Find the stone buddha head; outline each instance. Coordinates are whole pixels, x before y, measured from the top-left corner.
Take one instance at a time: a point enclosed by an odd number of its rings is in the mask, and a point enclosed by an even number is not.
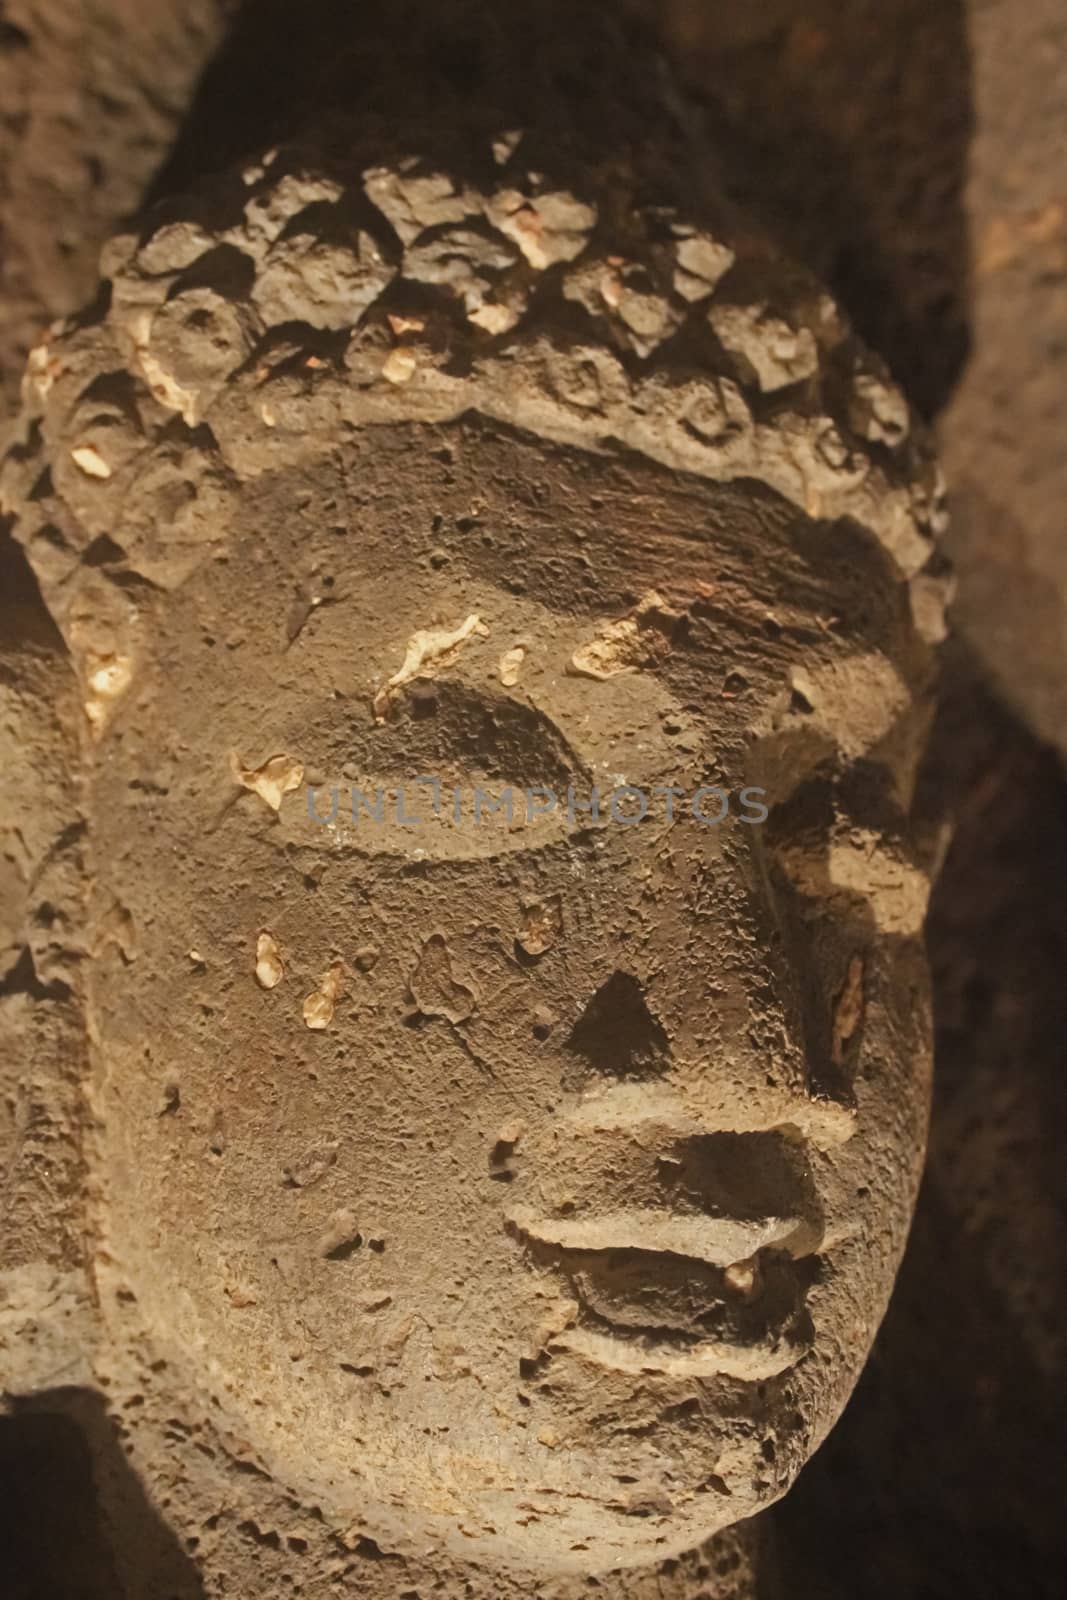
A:
[[[146,227],[109,250],[110,300],[33,355],[24,439],[7,466],[7,503],[82,675],[89,841],[90,1212],[101,1314],[113,1351],[165,1371],[292,1493],[390,1549],[449,1549],[490,1565],[566,1574],[648,1564],[749,1517],[783,1493],[846,1403],[884,1309],[907,1233],[924,1147],[930,1029],[921,934],[927,878],[910,817],[928,710],[938,603],[929,561],[938,487],[900,396],[823,297],[731,239],[636,202],[627,212],[528,171],[505,139],[482,187],[424,160],[329,177],[284,152],[247,171],[200,213]]]

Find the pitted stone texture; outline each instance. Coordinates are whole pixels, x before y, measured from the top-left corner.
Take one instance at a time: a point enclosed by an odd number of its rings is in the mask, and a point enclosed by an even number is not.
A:
[[[493,180],[410,158],[383,180],[380,160],[348,166],[286,148],[222,178],[176,218],[174,207],[114,242],[105,253],[111,296],[36,352],[21,430],[1,469],[2,495],[73,656],[85,710],[85,761],[102,785],[95,812],[102,855],[120,873],[146,819],[186,818],[187,848],[167,849],[174,885],[193,861],[224,845],[250,775],[281,764],[302,774],[306,739],[315,738],[294,698],[328,657],[340,670],[350,654],[360,680],[316,688],[316,703],[349,718],[374,651],[374,689],[406,683],[404,646],[442,628],[466,644],[450,671],[438,725],[468,746],[469,700],[477,707],[503,656],[523,649],[520,685],[539,664],[590,660],[591,641],[619,647],[601,680],[562,670],[555,692],[577,719],[567,739],[550,717],[496,705],[490,721],[531,718],[540,759],[565,771],[587,739],[612,738],[625,719],[587,717],[575,697],[618,691],[653,732],[639,749],[661,778],[681,763],[695,775],[706,741],[684,731],[700,708],[721,709],[722,755],[740,769],[751,733],[781,805],[829,753],[884,762],[897,804],[906,806],[928,679],[927,641],[939,637],[942,583],[932,534],[941,525],[940,482],[920,429],[870,439],[902,406],[818,288],[744,237],[634,198],[616,172],[568,167],[560,176],[520,165],[521,140]],[[922,1007],[910,1018],[870,1008],[871,1035],[917,1082],[891,1114],[875,1113],[875,1159],[892,1201],[866,1224],[864,1251],[845,1232],[815,1300],[825,1318],[826,1391],[813,1361],[797,1381],[782,1376],[782,1350],[755,1338],[723,1374],[727,1387],[762,1373],[774,1389],[774,1438],[744,1424],[745,1390],[731,1394],[728,1424],[708,1405],[722,1466],[703,1483],[684,1478],[677,1508],[659,1478],[632,1472],[660,1401],[649,1400],[640,1371],[578,1369],[568,1428],[603,1422],[606,1384],[619,1417],[612,1480],[527,1525],[505,1462],[499,1482],[450,1466],[448,1483],[419,1474],[419,1516],[441,1534],[440,1563],[466,1575],[459,1539],[490,1546],[470,1593],[517,1594],[541,1538],[551,1551],[539,1593],[574,1593],[582,1565],[649,1564],[626,1578],[628,1592],[715,1581],[717,1597],[733,1584],[729,1564],[700,1576],[702,1557],[662,1569],[660,1556],[781,1494],[848,1391],[901,1248],[922,1143]],[[360,1307],[369,1345],[331,1358],[313,1329],[345,1279],[286,1289],[362,1250],[390,1263],[389,1240],[337,1192],[316,1220],[313,1252],[283,1239],[268,1262],[243,1244],[189,1269],[211,1275],[211,1289],[198,1303],[207,1321],[221,1316],[220,1372],[232,1353],[234,1314],[245,1317],[241,1351],[274,1349],[273,1304],[291,1318],[285,1362],[265,1360],[263,1416],[253,1419],[236,1387],[199,1438],[253,1465],[236,1533],[252,1524],[266,1582],[287,1567],[296,1546],[333,1547],[341,1564],[372,1549],[397,1559],[375,1567],[377,1596],[419,1586],[418,1519],[397,1510],[395,1485],[349,1528],[350,1477],[330,1451],[313,1448],[338,1386],[370,1379],[371,1400],[406,1388],[404,1419],[424,1392],[411,1381],[412,1363],[424,1363],[452,1420],[442,1436],[492,1412],[513,1443],[523,1431],[492,1315],[471,1333],[475,1363],[458,1338],[401,1315],[385,1297]],[[351,1026],[362,982],[398,983],[411,1025],[402,1036],[405,1061],[436,1027],[477,1073],[498,1048],[482,1016],[500,1000],[507,1029],[518,1024],[487,949],[480,980],[430,923],[416,953],[387,949],[358,980],[339,955],[316,949],[314,961],[257,908],[242,941],[242,967],[257,1003],[295,1000],[299,1051],[330,1045]],[[270,1216],[283,1195],[313,1213],[328,1189],[353,1181],[344,1151],[330,1162],[322,1129],[276,1173],[233,1188],[249,1144],[234,1127],[256,1096],[204,1112],[191,1067],[183,1083],[142,1066],[144,1040],[113,1043],[138,1091],[119,1108],[110,1102],[115,1078],[94,1080],[92,1103],[101,1142],[93,1146],[102,1174],[112,1138],[186,1138],[191,1158],[220,1161],[217,1219],[250,1197]],[[173,984],[216,983],[218,932],[177,949],[163,902],[111,900],[100,878],[92,926],[99,932],[110,982],[142,984],[143,1007],[115,999],[107,1022],[137,1015],[139,1028]],[[125,1276],[130,1193],[102,1176],[93,1221],[112,1391],[131,1400],[173,1320],[139,1269]],[[861,1144],[830,1160],[850,1123],[845,1101],[806,1104],[798,1137],[838,1196],[867,1195]],[[668,1037],[642,998],[592,969],[582,982],[593,997],[549,1049],[598,1062],[588,1042],[622,997],[647,1033],[649,1059],[661,1059]],[[252,749],[251,708],[221,692],[217,675],[254,638],[254,653],[272,663],[257,714],[294,708],[283,740]],[[834,1072],[854,1066],[861,1030],[854,953],[829,940]],[[338,215],[357,218],[376,253],[371,276],[329,274],[330,297],[320,290],[316,218],[336,240]],[[796,347],[774,333],[773,367],[716,336],[712,313],[720,305],[751,307],[753,327],[772,303]],[[548,1299],[537,1276],[521,1278],[533,1368],[574,1319],[566,1301]],[[232,853],[202,873],[211,896],[267,882],[257,851],[289,820],[260,818],[237,868]],[[533,1390],[545,1414],[515,1461],[567,1485],[568,1443],[552,1425],[549,1393]],[[488,639],[476,608],[439,617],[451,564],[467,559],[491,602],[496,633]],[[688,712],[663,699],[656,673],[686,629],[699,630],[705,666],[684,665]],[[693,1451],[685,1360],[660,1372],[678,1407],[666,1407],[671,1451]],[[458,890],[441,914],[451,927],[470,897],[462,885],[482,838],[458,840],[434,881]],[[893,921],[890,938],[902,938],[899,956],[886,954],[885,983],[922,990],[912,919]],[[847,838],[800,892],[849,899],[854,887]],[[278,1496],[293,1472],[301,1496],[324,1508],[322,1530],[279,1524]],[[560,505],[585,507],[573,551],[563,517],[536,523],[550,472]],[[359,531],[369,555],[350,552],[335,594],[325,584],[338,529]],[[196,646],[215,664],[194,683],[174,619],[192,607]],[[281,952],[282,979],[257,985],[251,956],[267,928]],[[731,899],[731,934],[757,963],[765,942],[749,911]],[[730,1293],[744,1297],[756,1270],[732,1259],[763,1235],[729,1234]],[[845,1335],[839,1296],[861,1271],[877,1283]],[[495,1173],[479,1164],[480,1225],[498,1230]],[[320,1398],[293,1431],[289,1363]],[[794,1116],[779,1081],[765,1070],[768,1128]],[[271,564],[314,556],[295,601]],[[880,717],[860,717],[847,685],[879,682]],[[803,1303],[787,1277],[779,1314],[806,1340]],[[520,905],[550,904],[566,885],[521,881]],[[877,862],[907,887],[904,843],[886,842]],[[159,1473],[149,1410],[134,1429],[152,1479]],[[290,290],[259,292],[292,239]],[[803,650],[814,670],[791,692],[782,674],[791,651]],[[552,1016],[573,1012],[576,995],[538,1010],[536,1028],[553,1038]],[[881,674],[857,645],[869,622],[885,649]],[[814,530],[842,558],[823,569],[804,542]],[[610,1142],[590,1136],[593,1179],[610,1169]],[[693,532],[723,541],[726,573],[716,571]],[[751,1046],[792,1060],[780,1026]],[[341,628],[335,648],[305,659],[318,629]],[[622,771],[610,745],[580,757],[584,765]],[[170,697],[141,753],[143,719],[160,696]],[[411,551],[404,580],[383,591],[388,563]],[[151,1377],[173,1416],[179,1376]],[[227,1569],[223,1540],[202,1552],[206,1572]],[[644,1199],[662,1176],[642,1167],[629,1183]],[[610,1274],[594,1292],[609,1307],[626,1291]],[[786,1215],[787,1236],[809,1241],[816,1224]],[[596,587],[613,584],[608,615],[594,617]],[[596,1328],[580,1328],[591,1369],[598,1365]],[[556,942],[524,955],[551,971]],[[478,1396],[463,1406],[452,1383],[478,1382]],[[304,911],[315,916],[313,865],[305,877]],[[491,896],[506,892],[510,840]],[[865,936],[883,935],[861,895]],[[745,695],[768,698],[758,728]],[[193,1419],[197,1396],[179,1395],[178,1412]],[[355,634],[341,602],[360,597]],[[218,994],[196,1016],[208,1019],[228,1002]],[[393,216],[365,209],[387,192]],[[509,1254],[494,1294],[517,1273]],[[422,509],[448,507],[436,531]],[[418,924],[394,908],[382,925]],[[641,894],[632,915],[651,937]],[[694,1008],[679,1003],[678,1027],[689,1027]],[[307,1185],[290,1182],[293,1170],[313,1173]]]
[[[12,0],[5,5],[0,38],[0,267],[0,389],[5,409],[16,400],[19,376],[26,354],[51,319],[72,312],[92,296],[97,278],[97,257],[101,242],[141,201],[151,179],[165,157],[199,75],[221,35],[230,0],[85,0]]]

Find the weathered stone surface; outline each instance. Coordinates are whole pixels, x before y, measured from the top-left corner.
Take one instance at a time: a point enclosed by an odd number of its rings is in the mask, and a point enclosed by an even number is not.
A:
[[[821,1454],[790,1501],[783,1563],[792,1584],[784,1592],[852,1598],[859,1571],[872,1595],[900,1593],[938,1573],[953,1574],[952,1589],[1002,1598],[1005,1574],[1026,1574],[1027,1594],[1041,1594],[1041,1571],[1060,1571],[1047,1544],[1056,1514],[1047,1497],[1055,1473],[1043,1471],[1049,1424],[1041,1374],[1056,1360],[1060,1266],[1051,1247],[1062,1205],[1052,1188],[1033,1194],[1031,1180],[1048,1167],[1049,1130],[1062,1124],[1054,1099],[1038,1127],[1032,1106],[1058,1084],[1058,1033],[1052,1024],[1063,943],[1052,916],[1039,911],[1057,904],[1057,836],[1047,827],[1058,802],[1054,775],[1035,759],[1026,739],[973,696],[966,715],[991,718],[991,747],[976,764],[960,756],[959,767],[982,804],[964,807],[967,840],[947,881],[935,931],[935,973],[947,999],[940,1045],[948,1081],[935,1115],[934,1168],[899,1297],[878,1357],[829,1453]],[[874,7],[857,7],[845,20],[837,7],[824,26],[798,21],[795,5],[782,3],[718,14],[700,7],[699,25],[741,51],[786,39],[787,91],[766,71],[764,108],[840,115],[845,140],[835,161],[826,159],[825,126],[812,128],[819,163],[832,192],[854,159],[861,171],[839,188],[845,225],[834,233],[835,200],[796,179],[789,162],[781,162],[782,188],[793,187],[802,211],[817,224],[815,264],[829,274],[880,347],[928,404],[943,398],[956,344],[937,335],[936,299],[948,288],[946,329],[951,332],[959,217],[950,197],[958,192],[956,68],[962,65],[936,43],[952,33],[954,8],[876,8],[889,33],[880,35]],[[1010,548],[1005,543],[1007,512],[972,493],[956,496],[968,522],[954,543],[965,570],[960,615],[1004,680],[1014,674],[1016,704],[1027,704],[1037,726],[1056,727],[1058,677],[1047,670],[1058,649],[1059,602],[1041,573],[1029,585],[1025,605],[1003,601],[1030,560],[1031,534],[1013,527]],[[959,438],[989,439],[989,396],[1003,415],[997,372],[1032,385],[1036,363],[1025,374],[1015,367],[1018,327],[1025,328],[1045,361],[1032,301],[1041,294],[1052,300],[1058,273],[1056,208],[1015,203],[1015,197],[991,230],[990,280],[1013,306],[1013,315],[984,314],[980,319],[994,348],[983,371],[994,381],[963,395]],[[298,1575],[305,1584],[338,1580],[336,1547],[319,1546],[303,1524],[277,1531],[276,1490],[244,1472],[245,1498],[235,1505],[232,1472],[223,1473],[189,1523],[208,1544],[207,1566],[257,1589]],[[1028,115],[1006,122],[1009,148],[1024,146],[1030,129],[1039,125],[1050,167],[1063,166],[1032,85],[1041,79],[1031,56],[1019,49],[1020,7],[986,6],[978,19],[989,40],[1009,21],[1012,45],[986,54],[983,124],[997,118],[999,92],[1015,78]],[[552,382],[577,405],[599,407],[602,388],[618,400],[627,385],[616,356],[595,345],[572,361],[555,364]],[[732,1568],[747,1596],[752,1586],[747,1554],[708,1552],[653,1582],[654,1595],[702,1593]],[[733,380],[721,380],[730,403],[696,387],[685,408],[687,420],[706,438],[752,427],[749,409]],[[158,260],[145,248],[142,271],[187,268],[218,241],[196,224],[177,223],[172,245],[159,236]],[[398,335],[384,326],[349,363],[371,383],[397,347]],[[1053,436],[1027,426],[1027,440],[991,440],[999,474],[1007,481],[1022,473],[1029,443]],[[167,1436],[169,1403],[163,1393],[155,1403],[155,1466],[149,1476],[166,1477],[175,1441]],[[121,438],[122,409],[96,400],[96,430],[84,443],[109,459],[102,441]],[[58,547],[37,549],[42,571],[68,573],[80,542],[69,522]],[[948,136],[937,162],[920,182],[903,148],[932,149],[929,116]],[[858,385],[845,413],[859,437],[885,424]],[[960,1419],[974,1416],[987,1444],[970,1470],[959,1460]],[[380,1573],[376,1553],[365,1540],[341,1558],[351,1583],[362,1572]],[[130,1594],[156,1595],[165,1561],[125,1574]],[[106,482],[74,463],[67,475],[68,493],[81,477],[87,515],[92,490],[99,509]],[[498,308],[494,290],[484,308],[497,327],[514,326],[523,304],[519,283],[514,307]],[[839,470],[849,452],[836,430],[827,428],[818,448]],[[990,1103],[1001,1109],[1010,1134],[992,1144],[984,1133]],[[1032,39],[1049,36],[1048,7],[1029,8],[1022,22],[1035,24]],[[673,287],[685,299],[704,298],[703,286],[678,270]],[[218,1155],[227,1145],[222,1122],[208,1130],[209,1148]],[[989,864],[996,882],[971,885],[971,872]],[[558,1019],[542,1007],[535,1027],[549,1035]],[[460,222],[472,212],[465,196],[444,220]],[[1035,266],[1033,273],[1013,251],[1021,237]],[[620,316],[620,341],[644,331]],[[106,1427],[89,1430],[106,1461]],[[940,92],[923,92],[921,75],[929,70]],[[986,178],[1005,164],[995,157],[982,165]],[[1009,1308],[998,1324],[988,1311],[992,1303]],[[784,148],[796,156],[796,118]],[[1042,411],[1032,386],[1027,418]],[[900,211],[898,183],[910,189],[905,212]],[[1041,510],[1032,482],[1023,485],[1036,512]],[[897,318],[906,336],[882,336]],[[405,347],[397,371],[414,372]],[[651,392],[664,404],[674,391],[665,386]],[[742,82],[736,56],[725,77]],[[216,370],[206,347],[195,360]],[[28,1293],[15,1315],[40,1302]],[[599,273],[589,293],[604,301]],[[145,1395],[133,1394],[132,1412],[143,1409]],[[977,447],[964,467],[982,467]],[[906,43],[907,67],[893,66]],[[1048,459],[1042,469],[1046,482],[1055,479]],[[764,113],[756,125],[768,129],[774,121]],[[990,1475],[985,1464],[995,1458],[1001,1470]],[[317,1174],[328,1155],[305,1169]],[[920,197],[940,187],[928,207]],[[853,50],[846,45],[854,17]]]
[[[1035,0],[1027,6],[997,1],[969,7],[975,100],[975,133],[967,197],[973,238],[973,356],[940,425],[946,463],[952,474],[956,509],[949,546],[959,574],[957,621],[1007,700],[1040,736],[1067,755],[1067,459],[1063,423],[1067,368],[1067,21],[1059,0]]]
[[[24,359],[51,320],[79,309],[95,292],[99,247],[119,222],[137,207],[168,152],[200,73],[219,40],[229,0],[7,0],[0,23],[0,401],[6,412],[15,400]]]
[[[646,171],[543,150],[519,230],[512,197],[526,181],[523,141],[476,186],[435,156],[476,225],[433,224],[391,244],[391,272],[336,297],[327,330],[306,313],[320,280],[314,247],[291,256],[292,296],[256,292],[293,227],[273,187],[338,182],[342,198],[296,218],[306,240],[328,207],[371,205],[356,125],[344,158],[289,146],[190,198],[188,227],[147,225],[109,249],[110,295],[41,352],[0,489],[69,649],[82,695],[92,877],[88,1187],[101,1318],[93,1360],[153,1485],[170,1417],[208,1451],[170,1504],[176,1528],[202,1527],[240,1459],[256,1468],[243,1518],[265,1537],[258,1582],[307,1563],[309,1593],[376,1551],[373,1592],[384,1599],[419,1587],[430,1541],[438,1578],[475,1595],[576,1595],[588,1577],[624,1567],[626,1594],[752,1594],[750,1517],[783,1493],[851,1390],[903,1249],[923,1148],[928,1061],[921,926],[927,867],[907,822],[941,626],[940,486],[923,430],[815,284],[730,225],[634,198]],[[369,837],[327,814],[339,767],[387,788],[415,762],[463,787],[574,788],[604,772],[621,788],[763,789],[771,820],[726,839],[694,803],[687,835],[552,814],[437,825],[414,859],[400,814]],[[769,367],[710,331],[717,296],[782,318]],[[516,274],[512,324],[496,332],[477,319],[487,271]],[[215,1584],[249,1583],[247,1555],[219,1538],[197,1558]],[[587,255],[608,277],[597,300],[567,294]],[[678,238],[710,290],[696,299],[675,283]],[[428,273],[427,236],[448,239],[446,280]],[[518,945],[520,920],[536,905],[554,908]],[[522,646],[518,681],[502,683],[499,662]],[[393,196],[428,162],[396,167]],[[210,248],[190,262],[198,211]],[[322,812],[294,789],[315,783]]]

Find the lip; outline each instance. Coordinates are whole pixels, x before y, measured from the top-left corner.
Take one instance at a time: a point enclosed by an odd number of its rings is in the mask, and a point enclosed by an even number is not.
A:
[[[509,1211],[509,1226],[536,1264],[556,1271],[577,1310],[570,1326],[550,1336],[548,1352],[568,1351],[605,1369],[629,1374],[658,1373],[680,1378],[724,1377],[752,1383],[774,1377],[793,1367],[812,1346],[812,1324],[804,1303],[820,1240],[817,1228],[799,1217],[742,1218],[681,1216],[643,1210],[613,1212],[585,1218],[543,1218],[521,1205]]]
[[[738,1219],[726,1217],[665,1214],[649,1210],[621,1210],[584,1218],[541,1218],[531,1208],[519,1205],[508,1210],[509,1221],[532,1239],[566,1249],[610,1251],[629,1249],[688,1257],[721,1268],[741,1264],[763,1249],[776,1249],[796,1258],[812,1254],[819,1241],[818,1231],[810,1222],[797,1216]]]

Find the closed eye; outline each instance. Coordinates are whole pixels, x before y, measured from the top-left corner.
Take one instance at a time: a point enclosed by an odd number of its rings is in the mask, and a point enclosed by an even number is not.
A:
[[[373,726],[350,702],[331,701],[318,719],[305,724],[301,744],[309,768],[323,775],[307,805],[287,811],[282,823],[293,830],[294,843],[435,862],[482,859],[508,852],[543,849],[576,830],[567,817],[565,797],[569,786],[584,794],[593,782],[556,725],[540,710],[505,693],[483,691],[456,679],[413,684],[397,720]]]

